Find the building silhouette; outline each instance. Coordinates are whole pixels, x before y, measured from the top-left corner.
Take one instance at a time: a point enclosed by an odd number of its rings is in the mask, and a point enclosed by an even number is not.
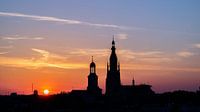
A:
[[[98,96],[102,95],[102,90],[103,89],[99,88],[98,83],[98,77],[96,73],[96,65],[93,60],[93,55],[92,57],[92,62],[90,64],[90,69],[88,77],[88,83],[87,90],[72,90],[71,93],[72,95],[79,96]]]
[[[107,70],[106,85],[106,93],[107,95],[111,95],[117,93],[119,90],[121,85],[120,74],[120,64],[119,64],[115,50],[116,50],[115,45],[114,36],[113,38],[111,50],[111,53],[109,61],[109,63],[107,63]]]
[[[103,91],[99,88],[98,83],[98,76],[96,74],[96,66],[94,62],[93,61],[93,55],[92,57],[92,61],[90,65],[90,72],[88,76],[88,84],[87,89],[88,93],[92,94],[96,95],[94,94],[98,95],[102,94],[101,91]]]
[[[32,95],[19,95],[14,92],[8,96],[0,95],[0,107],[1,105],[0,111],[5,112],[55,112],[108,112],[106,111],[113,112],[200,112],[200,88],[195,92],[180,90],[172,92],[168,92],[160,94],[155,94],[151,89],[151,85],[144,84],[136,85],[134,77],[132,80],[132,85],[122,85],[120,78],[120,67],[115,50],[115,42],[113,38],[112,44],[110,60],[107,64],[106,91],[106,95],[103,95],[101,90],[98,85],[98,76],[96,73],[96,64],[94,63],[93,56],[89,67],[88,84],[87,89],[83,90],[73,90],[69,93],[62,92],[59,94],[44,96],[38,95],[38,91],[34,90]]]
[[[133,85],[123,85],[121,84],[120,75],[120,65],[118,59],[117,60],[116,50],[114,37],[113,36],[111,51],[110,60],[109,58],[109,63],[107,63],[107,69],[106,86],[106,95],[110,96],[114,95],[121,96],[130,96],[138,94],[141,95],[147,95],[154,94],[154,93],[151,88],[151,85],[144,84],[136,85],[135,86],[135,81],[133,77],[132,84]]]
[[[149,95],[154,94],[154,93],[151,88],[151,85],[144,84],[136,85],[133,77],[132,84],[133,85],[123,85],[121,84],[120,73],[120,65],[117,57],[115,43],[114,37],[113,37],[111,50],[111,54],[109,60],[109,62],[107,62],[107,67],[106,86],[106,91],[105,95],[110,96],[124,96],[143,95]],[[102,95],[102,89],[99,88],[98,83],[98,77],[96,73],[96,65],[93,60],[93,56],[92,58],[92,62],[90,64],[90,69],[88,77],[88,83],[87,90],[72,90],[71,94],[81,96],[98,96]]]

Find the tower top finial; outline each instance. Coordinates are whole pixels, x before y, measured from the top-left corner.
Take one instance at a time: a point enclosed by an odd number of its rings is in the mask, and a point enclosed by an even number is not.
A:
[[[113,45],[114,46],[115,45],[114,36],[113,34],[112,46]]]
[[[95,64],[93,60],[93,55],[92,57],[92,61],[90,65],[90,67],[95,67]]]

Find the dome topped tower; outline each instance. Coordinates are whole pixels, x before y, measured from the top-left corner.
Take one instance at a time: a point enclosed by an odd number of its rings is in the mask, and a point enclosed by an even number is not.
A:
[[[96,66],[94,62],[93,61],[93,55],[92,57],[92,61],[90,65],[90,73],[96,73]]]
[[[88,76],[88,85],[87,90],[90,94],[95,95],[101,95],[101,90],[98,85],[98,76],[96,74],[96,66],[93,60],[93,55],[92,57],[92,61],[90,65],[90,74]]]

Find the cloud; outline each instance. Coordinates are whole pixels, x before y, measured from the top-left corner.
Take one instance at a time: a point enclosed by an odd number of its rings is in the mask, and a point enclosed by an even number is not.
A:
[[[10,52],[0,52],[0,55],[6,54]]]
[[[31,69],[35,69],[45,67],[61,68],[64,69],[75,69],[84,68],[88,68],[88,65],[79,63],[70,63],[56,62],[52,63],[48,62],[44,62],[43,60],[37,60],[27,59],[12,57],[0,57],[0,61],[1,59],[0,64],[2,66],[11,67],[24,68]]]
[[[194,44],[194,47],[199,48],[200,48],[200,43],[196,44]]]
[[[47,61],[49,57],[49,54],[51,54],[47,51],[38,49],[32,48],[32,50],[41,54],[42,56],[42,58],[41,59],[45,61]]]
[[[160,51],[149,51],[135,52],[131,50],[118,50],[116,51],[118,55],[118,57],[119,59],[127,62],[133,61],[142,62],[155,63],[168,62],[173,60],[175,59],[168,56],[167,58],[167,55]],[[72,49],[68,50],[68,53],[74,56],[95,56],[97,58],[108,58],[110,55],[110,50],[106,49],[90,49],[86,48],[88,49]]]
[[[108,49],[90,49],[88,48],[84,49],[80,49],[76,48],[78,49],[70,49],[69,52],[70,54],[77,55],[90,55],[92,54],[99,55],[103,56],[108,55],[110,54],[110,50]],[[128,55],[143,56],[155,56],[153,57],[160,55],[164,53],[160,51],[148,51],[138,52],[134,52],[131,50],[117,50],[116,52],[120,55],[124,54],[125,55],[129,54]]]
[[[14,47],[10,45],[8,46],[0,46],[0,49],[4,49],[5,50],[13,48]],[[0,55],[3,55],[9,53],[8,51],[2,51],[4,52],[0,52]]]
[[[167,30],[157,29],[151,29],[153,28],[149,29],[140,27],[133,27],[133,26],[131,27],[123,26],[112,24],[106,24],[94,23],[82,21],[69,19],[65,19],[61,18],[48,16],[32,15],[20,13],[6,12],[0,12],[0,16],[14,17],[18,17],[25,18],[38,21],[42,21],[57,22],[64,24],[79,25],[92,26],[96,27],[109,28],[113,28],[125,30],[141,30],[145,31],[147,30],[152,31],[161,32],[165,31],[163,32],[173,33],[177,33],[193,35],[200,35],[199,33],[195,33],[181,32]]]
[[[10,45],[8,46],[0,46],[0,49],[9,49],[14,47]]]
[[[121,58],[123,58],[123,60],[127,60],[129,62],[131,60],[139,62],[148,63],[146,62],[151,63],[158,63],[165,62],[169,62],[176,59],[172,58],[164,53],[160,51],[146,51],[136,52],[129,50],[119,50],[118,53]]]
[[[88,68],[88,65],[83,63],[73,62],[68,62],[64,56],[57,54],[49,52],[50,51],[34,48],[30,49],[36,53],[37,54],[33,54],[33,56],[28,59],[26,58],[12,57],[8,57],[0,56],[0,64],[1,66],[12,67],[26,68],[31,69],[35,69],[45,67],[61,68],[64,69],[75,69],[84,68]],[[6,53],[8,52],[4,52],[4,54]],[[3,55],[3,52],[2,53]],[[37,55],[38,54],[40,55]]]
[[[8,37],[2,37],[2,39],[7,40],[41,40],[45,38],[41,37],[30,37],[16,36],[10,36]]]
[[[73,55],[84,56],[90,56],[94,55],[98,57],[103,57],[108,56],[109,52],[108,49],[88,49],[90,48],[84,49],[80,49],[76,48],[78,49],[73,49],[69,50],[69,54]]]
[[[16,67],[32,69],[36,69],[46,67],[58,68],[67,69],[88,69],[88,64],[90,63],[89,59],[88,61],[82,61],[78,60],[81,56],[81,60],[87,59],[84,57],[89,57],[93,55],[95,56],[95,60],[97,57],[98,67],[100,69],[105,69],[105,64],[104,62],[108,59],[109,59],[110,54],[110,50],[106,49],[88,49],[90,48],[84,49],[77,49],[79,48],[73,49],[69,49],[61,55],[61,54],[54,53],[43,49],[35,48],[31,48],[33,55],[29,58],[13,57],[6,57],[3,55],[0,56],[0,66],[12,67]],[[169,68],[169,66],[166,66],[166,62],[173,62],[174,60],[175,59],[168,56],[163,52],[159,51],[145,51],[135,52],[131,50],[117,50],[118,57],[120,61],[124,65],[120,68],[124,69],[141,70],[173,70],[177,71],[181,70],[183,71],[187,69],[187,71],[199,71],[199,69],[195,68],[179,68],[173,67],[175,68]],[[163,65],[159,63],[163,63],[164,61],[164,65]]]
[[[186,57],[190,57],[194,55],[194,53],[186,51],[181,51],[183,52],[178,52],[177,55],[183,57],[188,58]]]
[[[40,54],[41,55],[39,59],[39,60],[44,61],[48,61],[48,62],[57,60],[56,61],[62,60],[60,61],[62,61],[66,59],[67,57],[62,56],[54,53],[51,53],[48,51],[40,49],[32,48],[31,50]]]
[[[122,40],[128,39],[128,35],[124,33],[119,34],[115,35],[116,38]]]
[[[138,52],[134,52],[131,50],[120,50],[118,51],[120,55],[121,54],[128,55],[126,54],[131,55],[143,57],[159,57],[164,53],[160,51],[148,51]]]
[[[5,16],[16,17],[27,18],[32,20],[41,21],[57,22],[64,23],[62,24],[67,24],[82,25],[91,26],[98,27],[113,28],[122,29],[126,29],[126,27],[116,25],[112,24],[103,24],[93,23],[81,21],[68,19],[64,19],[55,17],[45,16],[31,15],[19,13],[4,12],[0,12],[0,16]]]
[[[94,56],[96,61],[98,62],[98,68],[105,68],[105,62],[109,59],[110,53],[110,49],[101,49],[81,48],[74,48],[68,49],[64,52],[60,53],[62,54],[51,52],[51,51],[38,48],[31,48],[32,53],[31,51],[32,56],[28,59],[27,58],[8,57],[4,57],[0,56],[0,60],[7,60],[9,61],[4,61],[0,63],[0,65],[7,66],[30,68],[52,67],[56,68],[71,69],[84,68],[88,68],[88,64],[90,63],[90,60],[87,60],[92,56]],[[124,68],[123,66],[122,69],[128,69],[136,67],[138,70],[138,68],[145,69],[149,69],[150,66],[152,66],[165,62],[172,62],[174,59],[165,54],[164,52],[155,50],[149,51],[143,51],[137,52],[127,49],[122,50],[118,49],[117,50],[118,59],[124,64]],[[138,63],[138,66],[134,66],[137,65]]]

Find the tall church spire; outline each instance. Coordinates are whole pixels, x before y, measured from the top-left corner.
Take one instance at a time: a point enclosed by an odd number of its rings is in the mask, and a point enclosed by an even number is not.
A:
[[[117,57],[115,50],[116,50],[115,45],[114,35],[113,37],[111,51],[109,66],[107,66],[107,71],[106,86],[106,94],[111,94],[116,93],[119,89],[121,85],[120,78],[120,68]]]
[[[110,57],[110,71],[114,71],[113,72],[117,70],[117,62],[118,64],[117,60],[117,56],[115,50],[116,50],[115,46],[114,35],[113,37],[111,50],[112,50]]]

